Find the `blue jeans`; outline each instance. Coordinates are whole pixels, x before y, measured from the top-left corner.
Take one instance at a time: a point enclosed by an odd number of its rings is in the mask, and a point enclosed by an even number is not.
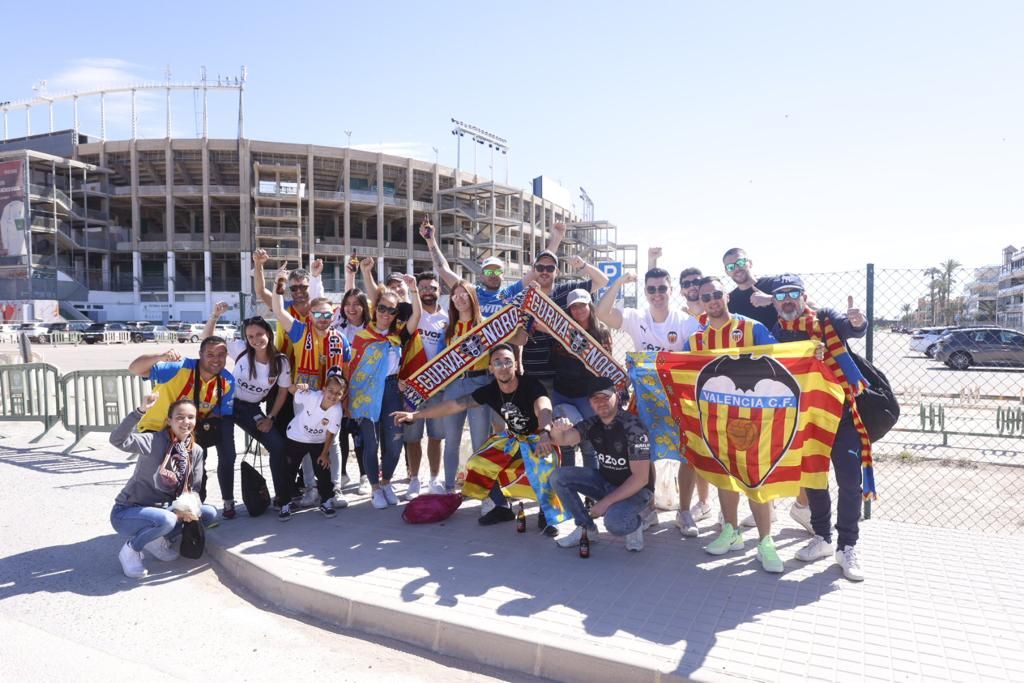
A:
[[[590,403],[589,397],[568,397],[554,390],[551,397],[553,408],[553,418],[565,417],[574,425],[584,418],[595,415]],[[580,450],[584,467],[597,469],[596,452],[587,440],[580,443]],[[576,447],[561,447],[561,466],[574,466],[576,462]]]
[[[486,406],[479,406],[469,410],[442,418],[444,427],[444,477],[446,490],[454,490],[458,466],[463,429],[468,416],[472,448],[475,453],[491,435],[491,409]],[[443,391],[442,400],[453,400],[472,393],[476,389],[487,385],[492,380],[488,374],[474,377],[460,377],[449,384]]]
[[[831,454],[831,461],[838,487],[836,527],[838,534],[838,547],[855,546],[858,540],[862,498],[861,448],[860,437],[847,410],[844,414],[837,431]],[[831,525],[831,492],[827,489],[806,489],[811,515],[811,524],[815,534],[828,541],[832,540]]]
[[[168,537],[169,542],[174,540],[181,534],[182,524],[174,513],[167,509],[151,506],[134,506],[115,504],[110,512],[110,522],[117,533],[129,536],[128,544],[133,550],[140,551],[149,543],[162,537]],[[217,518],[217,511],[213,506],[202,504],[200,510],[200,515],[203,526],[208,526]]]
[[[610,483],[597,470],[583,467],[560,467],[551,474],[550,481],[563,505],[572,515],[577,525],[595,532],[596,526],[588,514],[580,497],[582,494],[598,502],[618,487]],[[610,506],[604,516],[605,529],[613,535],[623,536],[633,532],[641,526],[641,511],[648,506],[653,496],[649,489],[644,488],[631,496]]]
[[[256,428],[256,418],[266,417],[259,404],[235,400],[233,409],[233,415],[225,418],[223,425],[225,429],[233,430],[236,425],[267,449],[271,463],[284,452],[285,439],[275,425],[267,432],[262,432]],[[234,468],[236,455],[232,439],[232,447],[223,453],[218,447],[218,458],[217,475],[223,500],[234,500]]]
[[[386,381],[379,416],[376,421],[364,418],[359,420],[360,433],[362,437],[364,466],[366,475],[370,483],[376,486],[380,480],[390,481],[399,462],[404,442],[402,427],[395,425],[390,413],[404,410],[404,402],[398,389],[397,376],[389,376]],[[377,458],[380,450],[380,459]]]

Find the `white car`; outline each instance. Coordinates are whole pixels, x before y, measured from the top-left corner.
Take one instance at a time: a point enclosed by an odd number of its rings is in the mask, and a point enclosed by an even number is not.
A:
[[[914,330],[909,343],[909,351],[920,353],[932,358],[936,343],[941,336],[947,332],[956,328],[952,327],[928,327]]]

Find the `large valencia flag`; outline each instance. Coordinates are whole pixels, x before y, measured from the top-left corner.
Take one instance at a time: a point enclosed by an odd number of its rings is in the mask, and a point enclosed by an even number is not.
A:
[[[680,458],[681,451],[701,476],[719,488],[744,493],[757,502],[798,495],[800,487],[827,489],[831,447],[843,410],[844,390],[825,363],[815,358],[815,342],[793,342],[781,344],[681,353],[670,352],[629,354],[630,373],[636,392],[639,415],[648,426],[653,448],[652,458]]]

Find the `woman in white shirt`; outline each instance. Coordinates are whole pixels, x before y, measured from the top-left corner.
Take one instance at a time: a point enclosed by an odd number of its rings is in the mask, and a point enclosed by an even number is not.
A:
[[[333,517],[338,509],[347,505],[345,499],[334,498],[330,464],[330,452],[335,436],[339,433],[344,413],[341,402],[348,387],[340,368],[332,368],[328,370],[322,391],[310,390],[304,384],[296,384],[289,388],[294,397],[295,416],[288,425],[284,467],[274,472],[274,476],[283,488],[295,480],[304,457],[308,455],[312,460],[321,501],[319,509],[325,517]],[[278,517],[280,521],[287,521],[292,516],[291,502],[282,505]]]
[[[286,390],[292,383],[290,367],[286,356],[276,350],[273,329],[263,318],[258,316],[242,321],[242,339],[227,341],[228,355],[236,361],[232,373],[236,379],[235,389],[234,414],[223,419],[223,428],[232,429],[236,425],[268,450],[272,471],[283,463],[285,440],[281,432],[274,428],[274,421],[283,406],[286,396],[285,391],[278,391],[273,405],[265,415],[261,407],[275,385]],[[234,485],[235,453],[218,453],[217,475],[223,501],[223,516],[227,519],[235,518]],[[228,309],[228,303],[218,302],[206,324],[203,337],[213,336],[216,322]],[[288,491],[274,488],[279,505],[289,500]]]

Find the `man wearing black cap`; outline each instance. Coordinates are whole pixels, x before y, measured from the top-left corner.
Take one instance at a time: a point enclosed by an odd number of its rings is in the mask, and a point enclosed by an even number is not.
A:
[[[596,542],[597,528],[593,519],[604,516],[606,530],[613,535],[625,536],[626,550],[639,551],[643,549],[643,530],[655,520],[652,504],[653,494],[650,485],[650,447],[648,430],[636,415],[621,409],[618,395],[611,380],[604,377],[593,377],[589,385],[590,403],[596,415],[584,419],[573,426],[564,418],[555,421],[552,428],[552,439],[557,445],[573,446],[585,440],[590,442],[597,454],[598,469],[579,467],[560,467],[552,473],[550,481],[562,503],[573,516],[577,527],[572,533],[555,541],[561,548],[578,546],[585,528],[590,542]],[[590,497],[596,501],[588,512],[579,495]]]

